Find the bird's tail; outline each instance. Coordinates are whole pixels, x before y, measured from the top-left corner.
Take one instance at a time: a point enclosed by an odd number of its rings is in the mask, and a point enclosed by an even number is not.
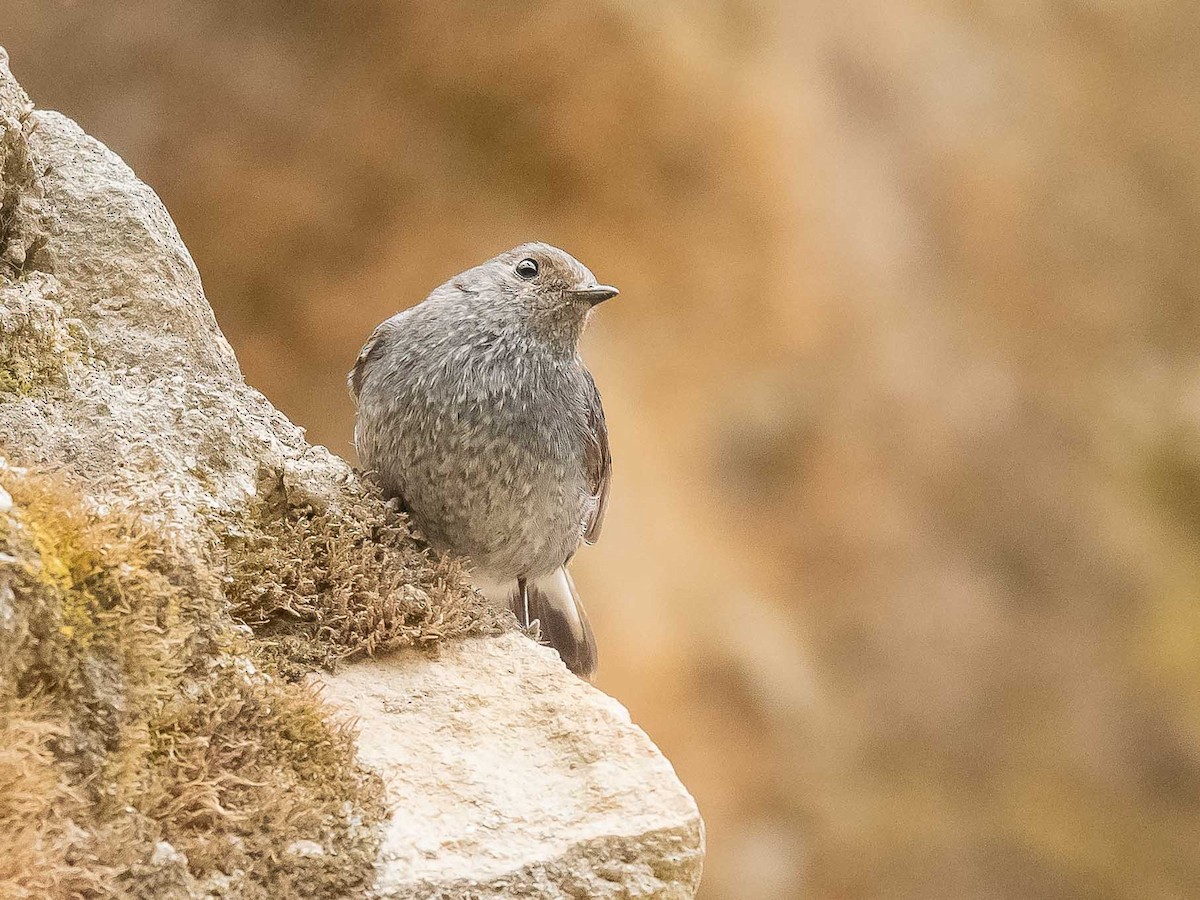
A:
[[[519,583],[510,596],[509,605],[519,621],[527,627],[535,620],[539,623],[541,640],[556,649],[567,666],[574,673],[585,678],[592,678],[597,668],[597,646],[591,626],[572,579],[565,567],[559,567],[549,574],[525,582],[525,592],[523,596]]]

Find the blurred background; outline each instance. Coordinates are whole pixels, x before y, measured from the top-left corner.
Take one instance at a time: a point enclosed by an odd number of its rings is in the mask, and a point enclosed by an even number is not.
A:
[[[574,565],[602,645],[601,687],[625,702],[695,792],[710,829],[703,898],[1179,898],[1200,896],[1200,8],[1187,0],[904,0],[509,2],[382,0],[79,2],[4,0],[0,31],[15,73],[40,106],[63,110],[112,147],[164,198],[201,270],[209,297],[251,383],[333,451],[354,459],[344,375],[372,326],[459,271],[528,238],[562,245],[623,293],[596,316],[583,349],[607,402],[616,478],[604,539]]]

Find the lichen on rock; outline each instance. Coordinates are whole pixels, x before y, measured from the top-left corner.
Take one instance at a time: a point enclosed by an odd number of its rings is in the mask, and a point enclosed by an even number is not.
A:
[[[59,383],[65,378],[68,368],[79,360],[84,347],[72,322],[65,318],[55,296],[59,288],[55,276],[33,271],[6,288],[4,305],[0,307],[0,394],[29,395],[39,387]]]
[[[33,271],[52,271],[51,257],[47,248],[48,239],[37,212],[40,200],[34,162],[28,148],[28,135],[37,124],[32,115],[32,105],[15,91],[6,91],[14,98],[9,107],[0,111],[0,278],[14,278]]]

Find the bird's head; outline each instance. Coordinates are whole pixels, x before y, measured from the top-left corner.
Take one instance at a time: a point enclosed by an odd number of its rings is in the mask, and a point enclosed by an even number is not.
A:
[[[450,286],[470,296],[472,305],[511,320],[524,322],[535,336],[548,343],[573,351],[593,308],[598,304],[619,295],[617,288],[599,283],[590,270],[565,251],[545,243],[535,242],[520,245],[452,279]]]

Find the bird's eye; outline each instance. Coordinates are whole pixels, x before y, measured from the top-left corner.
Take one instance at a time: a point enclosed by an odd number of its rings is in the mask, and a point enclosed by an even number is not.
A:
[[[526,280],[530,280],[537,276],[539,269],[537,261],[531,258],[527,258],[522,260],[516,265],[515,270],[519,277]]]

